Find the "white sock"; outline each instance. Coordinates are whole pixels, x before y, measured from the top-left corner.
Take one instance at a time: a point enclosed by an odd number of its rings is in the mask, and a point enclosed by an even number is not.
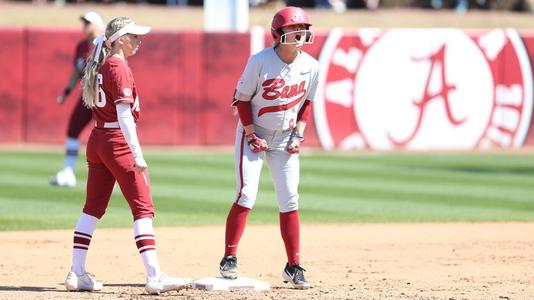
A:
[[[65,144],[66,154],[64,164],[65,169],[66,168],[70,168],[73,172],[74,170],[76,165],[79,149],[80,144],[78,139],[68,137],[66,140]]]
[[[97,223],[98,219],[92,216],[82,213],[76,225],[73,241],[73,249],[72,264],[71,271],[76,273],[78,275],[82,275],[86,273],[86,260],[87,254],[91,239]]]
[[[153,227],[152,222],[152,218],[144,218],[134,221],[134,234],[137,247],[142,258],[149,278],[153,278],[157,277],[161,274],[159,262],[157,255]]]

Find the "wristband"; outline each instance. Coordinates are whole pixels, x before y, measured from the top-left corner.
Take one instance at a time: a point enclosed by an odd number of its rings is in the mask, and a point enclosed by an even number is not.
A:
[[[298,138],[302,141],[304,141],[304,136],[300,134],[299,134],[296,132],[292,132],[290,135],[291,138]]]

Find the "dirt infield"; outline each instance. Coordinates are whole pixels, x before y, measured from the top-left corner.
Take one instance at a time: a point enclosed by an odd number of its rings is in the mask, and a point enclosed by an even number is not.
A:
[[[425,224],[304,225],[302,229],[302,256],[308,279],[314,283],[314,287],[306,291],[294,291],[281,282],[281,272],[285,255],[277,226],[248,226],[239,251],[241,269],[244,275],[268,281],[273,287],[272,291],[263,293],[245,292],[221,293],[189,290],[169,293],[158,297],[143,295],[144,271],[133,241],[131,229],[96,229],[88,259],[89,270],[104,282],[104,290],[98,293],[67,293],[62,284],[70,263],[71,231],[0,232],[2,251],[0,255],[0,299],[400,299],[526,299],[534,297],[534,223],[460,223],[442,224]],[[223,227],[178,227],[156,229],[160,259],[165,271],[173,274],[195,278],[216,275],[223,244]]]

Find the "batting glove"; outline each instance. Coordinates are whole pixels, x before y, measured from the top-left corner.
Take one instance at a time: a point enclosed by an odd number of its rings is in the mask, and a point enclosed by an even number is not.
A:
[[[250,133],[252,134],[246,135],[247,142],[249,146],[249,147],[253,153],[259,153],[259,152],[267,150],[268,148],[267,142],[263,139],[257,137],[255,133]]]

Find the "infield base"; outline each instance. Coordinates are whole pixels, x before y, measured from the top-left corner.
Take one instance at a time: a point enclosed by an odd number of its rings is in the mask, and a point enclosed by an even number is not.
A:
[[[193,281],[192,288],[201,290],[210,291],[266,291],[271,289],[269,283],[260,280],[244,277],[239,277],[236,279],[228,279],[221,277],[209,277]]]

